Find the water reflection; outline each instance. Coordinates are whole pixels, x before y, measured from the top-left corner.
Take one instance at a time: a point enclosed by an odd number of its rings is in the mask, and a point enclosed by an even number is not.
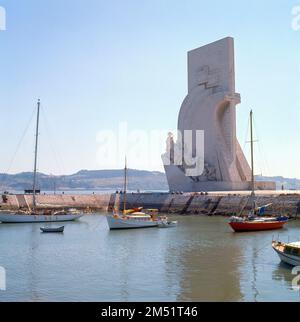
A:
[[[292,282],[292,280],[294,277],[291,273],[293,267],[283,262],[280,262],[279,264],[274,267],[277,267],[273,270],[272,275],[273,280],[278,281],[284,281],[287,286],[291,286]]]
[[[178,226],[181,235],[185,236],[180,247],[174,251],[178,260],[180,271],[180,283],[181,291],[176,300],[185,301],[237,301],[241,299],[242,295],[240,289],[240,276],[239,267],[242,263],[243,259],[238,244],[232,239],[231,234],[226,231],[227,226],[222,221],[222,224],[216,220],[210,220],[213,218],[204,218],[200,222],[197,217],[190,217],[183,227]]]

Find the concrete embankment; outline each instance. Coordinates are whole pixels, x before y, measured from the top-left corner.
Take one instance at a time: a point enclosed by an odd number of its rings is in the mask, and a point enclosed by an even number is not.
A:
[[[145,208],[156,208],[165,213],[188,214],[219,215],[223,215],[235,213],[238,214],[241,209],[250,209],[249,193],[243,192],[217,193],[215,192],[206,194],[202,193],[187,193],[181,194],[159,193],[127,193],[127,208],[142,206]],[[116,198],[116,194],[83,194],[79,195],[58,194],[54,195],[37,195],[37,206],[41,209],[52,209],[75,208],[85,210],[112,211]],[[257,193],[257,205],[262,206],[271,203],[272,205],[267,208],[269,213],[273,214],[284,213],[294,217],[300,212],[300,193],[296,192],[268,191],[262,191]],[[32,206],[32,195],[2,195],[0,199],[0,209],[5,210],[13,210],[21,208],[25,209]],[[120,205],[122,205],[122,194],[120,194]]]

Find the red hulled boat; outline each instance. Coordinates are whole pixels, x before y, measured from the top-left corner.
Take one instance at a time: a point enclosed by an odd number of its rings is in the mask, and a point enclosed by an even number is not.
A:
[[[250,115],[250,119],[251,149],[251,181],[252,191],[250,196],[252,205],[249,214],[246,216],[232,216],[230,219],[229,224],[235,232],[258,231],[270,230],[281,229],[288,221],[288,217],[284,216],[272,217],[264,217],[260,216],[264,213],[266,206],[267,208],[270,204],[258,208],[256,207],[255,196],[254,168],[253,149],[253,114],[251,109]],[[239,213],[241,214],[243,210]]]
[[[282,218],[273,218],[263,219],[259,220],[259,219],[250,220],[246,219],[242,221],[230,221],[229,224],[234,231],[236,232],[257,231],[271,230],[280,229],[287,223],[288,219],[288,218],[284,217]]]

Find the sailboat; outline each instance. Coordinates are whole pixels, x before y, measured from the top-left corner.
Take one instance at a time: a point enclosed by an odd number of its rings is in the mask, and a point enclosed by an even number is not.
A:
[[[37,169],[38,147],[39,128],[40,106],[40,100],[38,100],[37,107],[37,119],[36,123],[35,144],[34,170],[33,177],[33,189],[32,206],[32,210],[28,205],[28,211],[21,210],[17,212],[12,212],[0,213],[0,222],[5,223],[22,223],[45,222],[59,222],[72,221],[78,219],[84,215],[75,210],[65,211],[64,210],[58,211],[45,210],[41,212],[42,211],[37,211],[36,195],[37,193]]]
[[[119,229],[147,228],[150,227],[157,227],[161,221],[161,219],[157,217],[155,213],[152,212],[149,214],[142,212],[142,207],[135,208],[131,209],[126,209],[127,185],[127,161],[125,157],[124,180],[123,203],[123,211],[124,212],[120,213],[119,208],[119,194],[116,194],[115,207],[112,215],[110,214],[106,216],[107,222],[110,230]]]
[[[247,216],[232,216],[229,221],[229,224],[235,232],[254,231],[272,230],[277,229],[281,229],[288,221],[288,217],[284,216],[272,217],[262,217],[257,215],[263,214],[266,207],[270,205],[270,204],[260,207],[256,206],[255,188],[254,171],[254,160],[253,137],[253,114],[252,109],[250,113],[250,117],[251,151],[251,187],[252,189],[250,197],[251,201],[251,209]]]

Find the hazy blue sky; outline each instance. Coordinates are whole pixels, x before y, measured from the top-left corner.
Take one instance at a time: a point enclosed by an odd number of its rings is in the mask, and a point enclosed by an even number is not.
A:
[[[227,36],[235,37],[236,67],[236,91],[241,93],[242,103],[237,108],[237,133],[243,148],[249,110],[253,107],[260,143],[261,151],[257,148],[257,173],[300,178],[300,32],[292,29],[292,8],[300,4],[300,0],[211,1],[193,0],[180,1],[172,0],[110,0],[0,0],[0,5],[6,9],[7,19],[7,31],[0,31],[0,146],[1,150],[0,171],[18,172],[32,169],[34,121],[33,121],[10,169],[10,163],[20,139],[34,109],[37,97],[41,98],[47,122],[41,121],[41,143],[39,170],[49,173],[71,173],[83,168],[96,169],[109,166],[102,164],[99,159],[97,133],[105,129],[116,130],[120,122],[128,121],[130,129],[166,129],[176,129],[179,108],[187,92],[186,51]],[[159,165],[152,167],[145,157],[145,163],[139,167],[161,169]],[[135,166],[132,155],[128,165]],[[112,168],[123,166],[120,160]],[[159,161],[159,152],[155,157]]]

